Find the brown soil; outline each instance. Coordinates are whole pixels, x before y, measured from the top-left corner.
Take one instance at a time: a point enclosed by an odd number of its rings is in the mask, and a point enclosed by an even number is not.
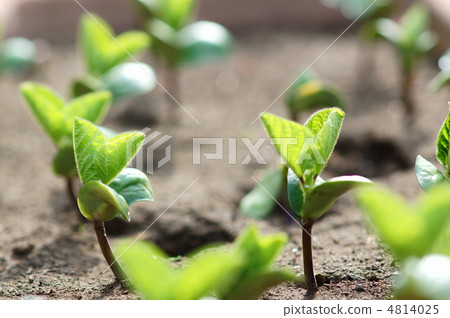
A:
[[[112,240],[130,236],[137,237],[154,221],[159,218],[140,238],[156,242],[171,255],[184,254],[203,244],[215,241],[231,241],[248,223],[255,222],[264,233],[286,231],[292,238],[280,260],[280,264],[301,273],[301,229],[279,209],[265,221],[254,221],[237,214],[237,203],[254,184],[252,176],[259,177],[266,166],[259,166],[253,161],[248,165],[228,165],[227,160],[205,161],[199,166],[192,166],[192,137],[248,137],[253,141],[266,136],[259,122],[251,124],[293,80],[302,66],[308,66],[338,35],[287,33],[263,33],[240,37],[235,55],[230,60],[217,64],[183,70],[181,76],[183,104],[199,122],[199,126],[179,109],[175,110],[179,124],[173,125],[162,122],[167,109],[159,89],[147,97],[117,106],[106,119],[105,125],[117,130],[151,128],[172,136],[172,162],[159,170],[150,178],[157,199],[154,203],[138,204],[132,207],[132,222],[128,227],[116,226]],[[77,219],[64,190],[64,181],[53,175],[49,167],[55,149],[33,122],[20,101],[17,86],[24,78],[3,77],[0,83],[1,106],[0,111],[0,298],[7,299],[41,296],[51,299],[135,299],[135,295],[126,291],[116,284],[102,257],[90,224],[77,228]],[[426,90],[426,85],[436,71],[431,62],[425,62],[418,73],[414,98],[417,103],[417,122],[415,127],[406,127],[398,97],[399,80],[395,55],[389,46],[361,44],[353,34],[340,39],[313,67],[322,78],[341,87],[347,97],[349,105],[341,139],[324,177],[359,173],[385,184],[413,199],[421,193],[412,169],[417,153],[433,160],[435,137],[447,112],[448,92],[433,94]],[[314,260],[321,287],[314,299],[390,299],[390,290],[397,273],[391,259],[379,245],[377,239],[366,226],[363,215],[355,205],[351,195],[346,195],[314,227]],[[81,66],[73,47],[57,48],[51,62],[31,75],[31,79],[49,84],[65,93],[70,79],[81,72]],[[306,297],[306,290],[299,286],[286,284],[265,292],[264,299],[301,299]],[[271,165],[276,163],[276,154],[267,141],[263,149]],[[270,111],[287,117],[282,98],[271,107]],[[246,154],[243,143],[239,141],[238,158],[242,160]],[[197,181],[172,205],[173,201],[198,177]]]

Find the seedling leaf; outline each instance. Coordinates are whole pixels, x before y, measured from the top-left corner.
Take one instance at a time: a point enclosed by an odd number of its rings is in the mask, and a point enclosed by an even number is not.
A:
[[[402,260],[412,256],[422,257],[431,251],[442,231],[446,228],[450,215],[448,212],[448,206],[450,206],[450,196],[448,196],[450,189],[449,185],[444,185],[432,191],[425,197],[414,207],[409,206],[402,198],[387,190],[377,187],[367,187],[358,191],[357,196],[359,203],[363,209],[368,215],[372,223],[382,239],[386,242],[396,256]]]
[[[239,209],[240,213],[246,216],[263,219],[272,211],[276,203],[274,199],[278,198],[281,192],[283,185],[284,173],[282,168],[278,167],[273,169],[268,170],[265,175],[263,180],[250,191],[241,201],[239,205]]]
[[[419,155],[416,159],[415,168],[415,172],[418,180],[423,190],[427,191],[436,187],[444,183],[449,183],[448,179],[431,163]]]
[[[326,181],[314,187],[311,192],[309,192],[304,204],[302,212],[302,219],[306,220],[311,219],[317,219],[329,210],[333,204],[340,196],[349,191],[362,186],[373,184],[369,179],[359,176],[341,176]]]
[[[289,169],[287,178],[288,188],[288,198],[291,208],[296,215],[300,218],[302,214],[302,211],[304,203],[304,195],[299,178],[291,169]]]
[[[129,210],[127,203],[123,197],[110,187],[98,181],[89,181],[83,185],[78,194],[78,205],[83,216],[92,221],[96,220],[100,220],[104,222],[108,221],[114,218],[118,213],[121,214],[126,221],[130,221]]]
[[[448,177],[450,171],[449,162],[449,152],[450,138],[449,140],[450,132],[450,114],[449,114],[446,119],[441,129],[437,139],[437,152],[436,156],[437,158],[445,169],[445,171]]]
[[[83,185],[90,181],[101,181],[105,184],[109,184],[126,166],[140,148],[145,137],[145,135],[139,132],[125,133],[108,139],[101,130],[91,123],[81,118],[76,118],[74,125],[74,146],[78,172]]]
[[[132,168],[126,168],[108,185],[124,198],[129,206],[136,202],[143,201],[154,201],[154,196],[153,191],[147,177],[144,173],[139,170]]]

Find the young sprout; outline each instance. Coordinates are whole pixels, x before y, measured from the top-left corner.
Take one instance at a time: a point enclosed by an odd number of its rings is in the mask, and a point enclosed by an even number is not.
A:
[[[258,299],[266,289],[286,281],[294,279],[294,275],[288,272],[279,270],[273,270],[273,264],[287,242],[287,236],[283,234],[278,234],[262,237],[256,227],[250,225],[236,240],[231,249],[220,247],[206,249],[196,253],[192,257],[187,259],[186,264],[183,268],[176,268],[170,265],[168,257],[154,245],[140,241],[135,244],[123,243],[118,246],[117,251],[130,277],[133,289],[139,292],[144,299],[175,300],[191,300],[203,298],[213,294],[220,299]]]
[[[36,63],[36,59],[37,51],[36,45],[31,41],[25,38],[21,37],[14,37],[6,40],[0,43],[0,74],[5,72],[16,73],[23,73],[25,72]]]
[[[326,107],[339,107],[343,109],[346,107],[340,92],[335,88],[325,84],[317,78],[317,76],[311,71],[306,71],[296,82],[287,93],[286,104],[290,112],[291,120],[296,121],[299,113],[303,111]]]
[[[405,13],[398,23],[392,20],[385,18],[377,19],[375,26],[378,35],[384,38],[395,46],[401,63],[402,83],[401,98],[403,102],[408,120],[412,122],[414,114],[414,105],[411,94],[414,76],[415,71],[421,58],[429,52],[437,43],[437,37],[435,33],[429,29],[429,15],[427,9],[421,5],[414,5]]]
[[[72,96],[79,96],[89,92],[101,90],[108,90],[112,92],[114,101],[120,100],[143,95],[153,90],[156,84],[156,74],[148,64],[135,62],[129,63],[127,61],[134,58],[136,54],[141,52],[148,48],[150,44],[150,38],[145,32],[139,31],[129,31],[116,36],[110,25],[100,17],[94,14],[90,13],[83,16],[80,21],[79,32],[79,44],[86,68],[87,74],[82,78],[73,82],[72,87]]]
[[[448,49],[444,55],[440,58],[438,64],[440,71],[440,73],[431,81],[430,86],[435,92],[439,91],[442,87],[450,83],[450,49]]]
[[[179,99],[177,70],[182,66],[190,64],[197,64],[203,62],[220,58],[228,55],[231,51],[233,44],[233,38],[229,32],[222,26],[216,23],[207,21],[190,22],[195,19],[193,12],[196,4],[196,0],[136,0],[145,18],[145,29],[152,38],[151,49],[154,55],[158,58],[162,60],[167,69],[166,74],[165,86],[171,95]]]
[[[32,115],[37,122],[52,141],[56,147],[57,151],[52,164],[53,171],[66,179],[67,192],[76,207],[76,197],[73,186],[73,181],[77,177],[76,166],[73,151],[72,135],[73,131],[73,122],[76,117],[81,117],[96,123],[100,123],[108,111],[111,103],[111,94],[106,91],[102,91],[88,94],[78,98],[74,99],[69,102],[65,102],[62,97],[49,87],[41,84],[30,82],[26,82],[21,85],[21,92],[25,100],[25,104]]]
[[[125,168],[135,155],[142,145],[145,135],[139,132],[131,132],[122,134],[109,138],[98,128],[87,120],[76,118],[73,125],[73,143],[78,174],[83,185],[79,192],[77,201],[81,213],[86,219],[93,221],[96,234],[99,244],[106,261],[118,280],[125,281],[126,276],[116,259],[111,249],[105,232],[104,223],[120,215],[127,221],[130,221],[129,206],[136,202],[154,200],[153,192],[147,177],[143,172],[132,168]]]
[[[280,284],[284,282],[294,280],[295,276],[290,272],[282,270],[274,270],[274,264],[284,249],[288,241],[287,235],[283,233],[262,236],[256,226],[250,225],[242,232],[234,242],[232,252],[236,255],[242,255],[242,263],[222,283],[217,286],[216,291],[217,297],[221,299],[249,300],[258,299],[265,290]]]
[[[396,258],[400,260],[404,269],[396,292],[397,298],[405,299],[449,299],[450,293],[449,287],[450,278],[449,265],[450,248],[448,244],[450,240],[450,216],[448,212],[450,207],[450,184],[445,184],[433,189],[415,205],[408,204],[406,200],[388,190],[378,187],[369,187],[358,191],[357,198],[361,207],[369,217],[369,219],[382,240],[389,248]],[[448,257],[436,256],[431,254],[444,254]]]
[[[392,0],[351,0],[320,0],[324,5],[332,8],[339,9],[346,18],[352,21],[358,20],[363,22],[360,29],[360,34],[367,39],[372,39],[376,37],[375,24],[375,19],[384,17],[392,10],[393,4]]]
[[[416,160],[415,169],[416,176],[422,188],[426,191],[433,189],[438,186],[445,183],[449,183],[450,175],[450,160],[449,156],[450,142],[449,138],[450,130],[450,113],[444,122],[437,139],[437,152],[436,157],[443,167],[444,169],[444,174],[430,162],[421,156],[419,155]]]
[[[289,168],[288,177],[288,198],[292,209],[296,217],[300,220],[303,231],[302,239],[303,245],[303,257],[305,281],[309,291],[314,292],[318,289],[313,268],[311,237],[312,227],[319,217],[326,213],[337,199],[347,191],[360,186],[371,184],[371,180],[358,176],[341,176],[325,181],[320,176],[331,156],[339,135],[345,114],[340,108],[328,108],[313,114],[304,125],[280,118],[268,113],[262,115],[261,119],[278,152],[287,164]]]

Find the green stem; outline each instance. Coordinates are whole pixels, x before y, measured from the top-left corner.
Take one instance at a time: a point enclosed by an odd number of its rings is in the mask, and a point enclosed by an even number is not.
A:
[[[106,235],[104,224],[103,222],[98,220],[94,220],[94,228],[96,233],[97,239],[104,257],[107,263],[111,269],[115,276],[117,280],[123,283],[127,281],[127,277],[124,271],[112,252],[109,242]]]
[[[305,280],[306,285],[309,292],[317,292],[318,288],[314,273],[313,265],[312,252],[312,227],[315,221],[309,220],[303,223],[302,239],[303,257],[304,270]]]

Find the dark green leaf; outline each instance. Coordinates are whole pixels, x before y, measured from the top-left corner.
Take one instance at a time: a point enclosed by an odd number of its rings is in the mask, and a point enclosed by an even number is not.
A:
[[[111,220],[118,214],[122,215],[126,221],[130,221],[129,210],[128,206],[124,198],[113,189],[99,181],[89,181],[83,185],[78,194],[78,205],[81,213],[89,220],[100,220],[104,222]]]
[[[299,178],[291,169],[289,169],[287,178],[288,188],[288,197],[291,208],[297,217],[301,217],[304,201],[304,195]]]
[[[139,170],[132,168],[126,168],[108,185],[112,188],[125,199],[129,207],[135,202],[144,201],[154,201],[154,196],[153,191],[147,177],[144,173]]]
[[[416,176],[423,190],[427,191],[436,187],[444,183],[448,183],[449,181],[434,165],[419,155],[416,160],[415,169]]]
[[[274,199],[278,199],[284,182],[284,173],[282,168],[278,167],[267,171],[262,181],[251,190],[241,201],[239,205],[239,212],[244,215],[255,218],[265,218],[272,212],[276,203]]]
[[[52,163],[54,173],[70,178],[76,177],[77,173],[75,160],[74,155],[74,151],[72,145],[68,145],[67,147],[62,147],[58,152],[54,158]]]

